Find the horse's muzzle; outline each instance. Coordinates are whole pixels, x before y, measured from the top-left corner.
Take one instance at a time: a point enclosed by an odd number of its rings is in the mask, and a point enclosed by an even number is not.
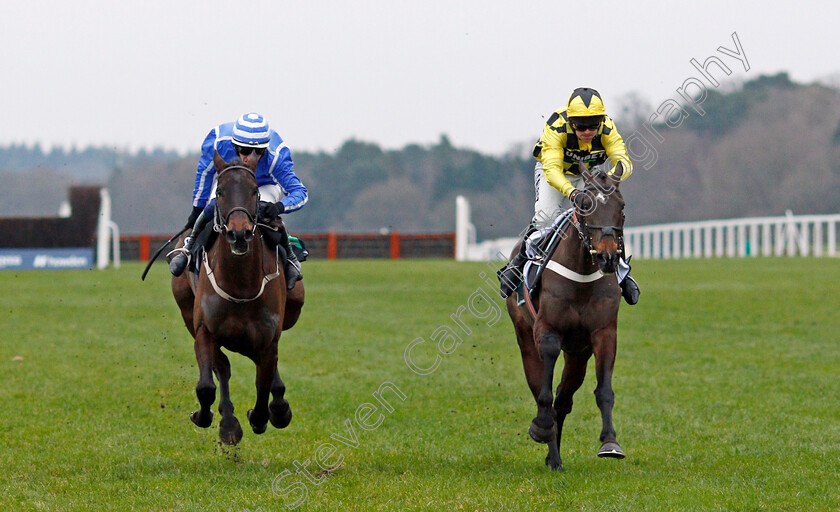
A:
[[[612,251],[606,251],[595,253],[595,260],[602,272],[608,274],[615,273],[618,267],[620,255],[616,249]]]
[[[247,254],[249,250],[249,245],[254,237],[254,228],[244,228],[242,229],[229,229],[225,230],[225,238],[230,246],[232,254],[239,256]]]
[[[596,244],[594,258],[600,269],[603,273],[612,273],[616,272],[620,258],[620,253],[617,242],[614,237],[610,234],[610,236],[602,236],[600,241]]]
[[[616,238],[616,230],[612,227],[606,226],[601,228],[600,239],[595,246],[595,261],[598,265],[600,270],[604,273],[615,273],[621,256]]]

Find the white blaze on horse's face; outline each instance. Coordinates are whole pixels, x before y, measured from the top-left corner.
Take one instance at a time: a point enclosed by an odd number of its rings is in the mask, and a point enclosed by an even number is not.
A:
[[[606,204],[607,200],[607,198],[604,194],[604,193],[599,191],[597,195],[596,194],[596,199],[599,203],[604,204]]]

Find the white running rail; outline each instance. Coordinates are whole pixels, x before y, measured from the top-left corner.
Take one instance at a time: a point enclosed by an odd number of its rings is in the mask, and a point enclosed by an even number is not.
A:
[[[632,227],[625,228],[625,241],[628,252],[638,259],[668,259],[691,258],[779,256],[837,257],[838,228],[840,224],[840,214],[824,215],[793,215],[789,209],[784,216],[774,217],[715,220]]]

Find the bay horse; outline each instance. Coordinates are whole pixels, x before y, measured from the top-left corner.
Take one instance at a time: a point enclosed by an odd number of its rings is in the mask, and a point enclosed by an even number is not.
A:
[[[217,173],[216,203],[214,230],[221,233],[207,250],[197,272],[186,272],[172,279],[172,292],[187,328],[194,339],[194,348],[199,370],[196,394],[201,408],[190,415],[191,422],[205,429],[212,424],[216,388],[213,378],[214,373],[220,384],[220,413],[219,438],[222,443],[232,445],[239,443],[243,434],[229,395],[230,363],[222,348],[241,354],[251,359],[256,364],[256,403],[247,415],[253,432],[259,435],[266,431],[268,420],[275,428],[285,428],[291,422],[292,412],[285,395],[285,387],[277,368],[279,339],[282,331],[290,328],[297,322],[304,300],[304,290],[301,280],[287,292],[282,260],[276,249],[270,248],[257,225],[259,197],[254,164],[250,169],[237,160],[227,164],[217,152],[213,158]],[[273,399],[269,404],[269,393]]]
[[[533,300],[519,306],[516,292],[507,298],[507,308],[515,329],[527,382],[537,404],[537,414],[529,428],[529,434],[535,442],[548,444],[548,454],[545,462],[554,470],[563,471],[559,449],[564,421],[572,409],[573,395],[583,383],[590,357],[594,355],[597,380],[595,396],[602,420],[598,457],[625,458],[617,441],[612,419],[614,399],[612,376],[617,344],[617,315],[622,293],[615,275],[622,245],[625,202],[617,186],[623,167],[620,163],[612,177],[603,172],[589,174],[585,191],[594,201],[590,212],[575,211],[575,228],[560,240],[550,258],[550,265],[543,274],[539,290],[532,296]],[[555,364],[562,351],[564,358],[562,375],[552,407],[552,392]]]

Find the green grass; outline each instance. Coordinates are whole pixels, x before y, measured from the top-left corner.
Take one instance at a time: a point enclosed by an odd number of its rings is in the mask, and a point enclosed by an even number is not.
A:
[[[118,271],[0,272],[0,374],[1,510],[195,510],[287,510],[297,493],[275,494],[295,484],[309,491],[298,510],[554,510],[573,511],[838,510],[837,470],[840,466],[839,298],[840,261],[830,258],[637,262],[633,270],[644,291],[638,307],[621,306],[615,379],[615,429],[628,458],[621,461],[597,459],[600,418],[592,393],[595,385],[592,367],[567,421],[561,451],[566,473],[551,473],[544,464],[545,446],[531,442],[526,430],[536,409],[526,385],[510,321],[498,302],[484,320],[464,311],[467,335],[450,319],[478,288],[488,289],[481,276],[487,266],[443,261],[313,261],[305,264],[307,302],[299,325],[281,337],[279,366],[295,416],[289,428],[253,435],[244,414],[254,401],[252,362],[233,354],[232,398],[246,434],[238,448],[217,446],[218,414],[211,429],[197,429],[187,417],[197,406],[194,390],[198,375],[190,339],[169,293],[165,265],[156,265],[145,283],[139,280],[142,264],[126,264]],[[431,334],[446,324],[460,334],[462,343],[427,376],[411,372],[403,358],[406,347],[420,336],[411,356],[417,366],[431,367],[438,350]],[[407,398],[383,393],[394,412],[380,407],[368,421],[383,417],[376,429],[362,430],[353,414],[363,403],[379,404],[372,395],[384,382],[394,383]],[[317,476],[316,451],[328,442],[337,448],[328,463],[344,458],[341,468]],[[347,437],[346,420],[352,423],[359,446],[350,447],[330,438],[333,433]],[[294,466],[308,461],[320,484],[310,483]]]

